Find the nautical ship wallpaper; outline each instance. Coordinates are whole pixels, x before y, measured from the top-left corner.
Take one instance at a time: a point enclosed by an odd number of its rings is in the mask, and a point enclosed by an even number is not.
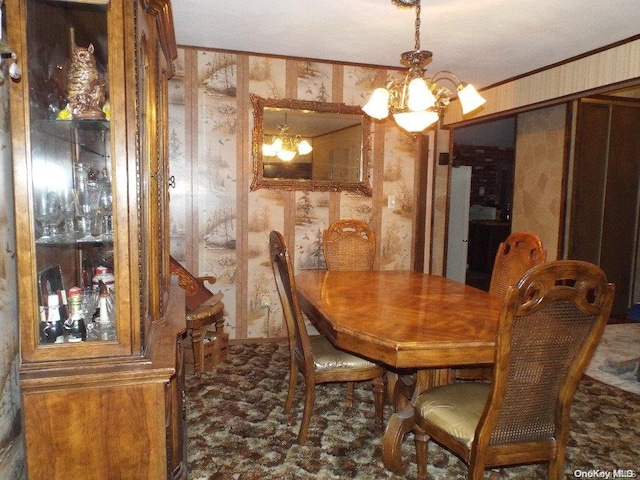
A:
[[[279,300],[268,255],[268,233],[276,229],[295,241],[289,247],[296,271],[325,268],[321,239],[330,222],[339,218],[355,218],[380,224],[379,269],[411,269],[415,218],[415,178],[418,142],[395,127],[373,126],[372,140],[381,135],[374,152],[371,179],[374,193],[371,197],[352,192],[292,191],[265,189],[251,191],[253,110],[249,94],[271,99],[286,98],[285,92],[295,90],[294,99],[362,105],[375,86],[379,75],[376,69],[334,63],[186,48],[180,48],[176,74],[170,81],[169,113],[170,173],[176,179],[175,188],[170,190],[171,254],[199,275],[213,275],[218,279],[209,289],[224,294],[226,330],[232,339],[286,337]],[[388,195],[394,195],[395,205],[389,209]]]

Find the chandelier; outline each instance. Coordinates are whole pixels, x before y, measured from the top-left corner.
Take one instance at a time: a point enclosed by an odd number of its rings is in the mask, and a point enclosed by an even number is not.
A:
[[[456,75],[449,71],[440,71],[432,77],[427,76],[425,67],[432,57],[432,52],[420,49],[420,17],[421,7],[420,0],[391,0],[395,6],[416,7],[415,36],[415,50],[401,53],[401,62],[410,68],[402,82],[392,78],[387,84],[385,89],[381,87],[374,90],[369,100],[361,109],[369,116],[379,120],[386,119],[391,112],[396,123],[405,130],[411,133],[421,132],[438,121],[455,93],[448,88],[437,83],[447,81],[453,85],[464,115],[480,107],[486,102],[472,85],[461,82]]]
[[[273,136],[270,143],[265,142],[262,146],[262,152],[263,156],[270,157],[276,156],[281,160],[287,162],[293,160],[296,154],[303,155],[309,154],[312,150],[311,144],[305,139],[298,135],[293,136],[288,133],[287,117],[285,112],[284,124],[278,125],[278,134]]]

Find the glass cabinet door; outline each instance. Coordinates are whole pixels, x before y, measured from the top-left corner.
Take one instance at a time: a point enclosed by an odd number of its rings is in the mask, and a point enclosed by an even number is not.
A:
[[[72,343],[109,342],[117,341],[116,291],[114,252],[114,192],[112,180],[111,115],[109,97],[110,90],[108,70],[108,5],[96,1],[89,4],[55,1],[29,0],[26,4],[27,34],[29,146],[27,159],[30,182],[33,239],[35,255],[37,326],[36,348],[45,348]]]

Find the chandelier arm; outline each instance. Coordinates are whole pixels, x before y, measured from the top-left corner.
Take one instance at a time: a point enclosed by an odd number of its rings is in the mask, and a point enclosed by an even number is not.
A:
[[[430,80],[434,83],[440,80],[447,80],[453,83],[457,87],[464,84],[453,72],[446,70],[442,70],[433,75],[432,79]],[[452,79],[446,76],[446,74],[454,78]]]
[[[419,6],[421,1],[422,0],[391,0],[391,3],[396,6],[403,7],[412,7]]]

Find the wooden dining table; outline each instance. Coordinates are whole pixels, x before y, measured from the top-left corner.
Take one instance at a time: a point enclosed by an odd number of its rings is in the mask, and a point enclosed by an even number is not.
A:
[[[483,291],[440,276],[409,271],[365,271],[353,272],[331,271],[305,271],[296,275],[295,280],[301,308],[320,333],[324,334],[336,347],[359,355],[394,369],[409,369],[417,372],[412,390],[415,395],[432,386],[448,382],[451,367],[493,364],[495,341],[502,299]],[[401,438],[406,432],[394,430],[398,422],[390,422],[383,438],[383,460],[389,468],[397,467]]]

